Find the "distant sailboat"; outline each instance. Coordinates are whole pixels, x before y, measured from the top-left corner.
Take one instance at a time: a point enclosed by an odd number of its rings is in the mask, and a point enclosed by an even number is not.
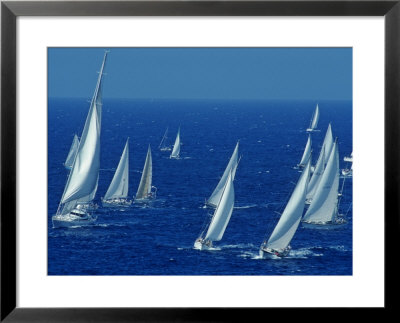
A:
[[[94,93],[81,137],[77,152],[56,214],[52,217],[53,227],[66,227],[80,225],[78,226],[91,224],[96,221],[96,217],[90,214],[85,206],[93,200],[97,191],[100,162],[100,140],[102,105],[101,101],[102,81],[103,73],[108,51],[104,56]]]
[[[103,206],[108,207],[127,207],[131,205],[132,201],[127,199],[129,186],[129,139],[128,137],[118,165],[108,189],[102,201]]]
[[[78,151],[79,141],[78,137],[75,133],[68,155],[64,164],[65,168],[70,169],[71,169],[77,152]]]
[[[199,237],[194,244],[194,248],[201,250],[213,248],[212,242],[221,240],[224,234],[226,228],[230,220],[234,205],[234,189],[233,185],[232,172],[230,171],[224,186],[220,199],[209,224],[207,231],[204,236],[205,229],[201,233]]]
[[[178,131],[174,145],[171,153],[170,158],[179,159],[180,151],[180,144],[181,146],[180,139],[180,129],[179,127]]]
[[[236,172],[237,167],[240,159],[238,159],[238,153],[239,141],[238,141],[233,152],[231,157],[222,176],[213,192],[206,202],[206,205],[213,207],[216,207],[220,199],[223,190],[227,179],[231,171],[232,175],[232,180],[234,180]]]
[[[166,146],[166,142],[168,131],[168,126],[167,128],[158,147],[161,151],[170,151],[172,147]]]
[[[136,195],[135,199],[135,203],[140,202],[146,202],[156,197],[156,187],[152,186],[152,158],[150,145],[149,145],[143,170],[139,186]]]
[[[345,223],[343,219],[338,217],[338,200],[339,178],[339,157],[337,140],[335,140],[327,165],[324,171],[313,199],[302,220],[304,226],[308,226],[336,224],[340,224]]]
[[[303,155],[300,162],[297,166],[302,168],[306,166],[311,156],[311,148],[312,144],[311,135],[309,134],[308,138]]]
[[[311,119],[309,127],[306,131],[309,132],[317,131],[317,129],[319,118],[319,108],[318,104],[317,104],[313,115]]]
[[[310,159],[306,165],[290,198],[283,212],[268,241],[264,241],[260,247],[259,253],[262,258],[268,258],[272,256],[284,257],[288,255],[291,249],[290,243],[299,225],[303,213],[306,194],[310,171]]]

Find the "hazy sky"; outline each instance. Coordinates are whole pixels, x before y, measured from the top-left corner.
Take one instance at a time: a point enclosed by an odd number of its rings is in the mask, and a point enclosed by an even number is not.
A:
[[[104,97],[137,98],[237,99],[292,99],[329,100],[333,99],[352,100],[352,48],[110,48],[105,70],[107,74],[104,80]],[[92,97],[105,48],[48,48],[48,73],[49,97]]]

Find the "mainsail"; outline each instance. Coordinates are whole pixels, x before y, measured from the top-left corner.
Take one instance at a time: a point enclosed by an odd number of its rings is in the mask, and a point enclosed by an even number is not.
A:
[[[60,203],[59,209],[57,213],[63,215],[67,214],[81,201],[89,201],[94,198],[97,188],[100,163],[100,141],[101,119],[101,98],[99,99],[101,93],[103,73],[108,51],[104,56],[94,93],[92,98],[79,145]],[[63,206],[60,212],[61,204]]]
[[[239,140],[236,145],[232,155],[224,172],[221,178],[213,192],[207,201],[206,204],[210,206],[216,207],[221,197],[222,192],[225,184],[229,175],[231,171],[232,173],[232,180],[234,180],[238,163],[238,154]]]
[[[122,154],[117,168],[110,185],[104,197],[104,201],[105,200],[120,198],[126,198],[128,194],[129,182],[129,137],[127,140]]]
[[[331,123],[329,123],[324,140],[323,145],[325,151],[324,152],[325,166],[328,161],[333,145],[334,141],[333,140],[332,130]]]
[[[315,167],[314,171],[312,175],[308,185],[306,199],[310,201],[313,197],[316,191],[324,171],[325,160],[324,156],[325,156],[324,150],[325,150],[324,146],[323,146]]]
[[[69,169],[71,169],[77,152],[78,151],[79,141],[78,137],[75,133],[69,152],[68,155],[64,164],[65,167]]]
[[[266,247],[276,250],[283,250],[288,247],[299,225],[303,212],[305,199],[309,177],[310,171],[310,161],[308,161],[304,170],[301,175],[299,180],[283,212],[266,245]]]
[[[149,145],[143,170],[139,186],[136,195],[136,199],[144,199],[148,198],[152,188],[152,158],[150,145]]]
[[[338,195],[339,179],[339,161],[338,144],[336,139],[326,167],[311,204],[303,218],[303,222],[316,223],[324,223],[332,221],[337,214]]]
[[[221,197],[218,204],[216,208],[207,232],[204,238],[206,240],[214,241],[218,241],[222,239],[223,235],[228,224],[233,210],[234,204],[234,190],[233,183],[232,174],[230,171],[222,192]]]
[[[319,108],[317,103],[314,113],[310,122],[309,129],[308,127],[307,131],[314,131],[317,127],[319,119]]]
[[[309,134],[305,149],[302,157],[300,162],[298,166],[303,167],[306,165],[309,160],[311,156],[311,148],[312,144],[311,135]]]
[[[179,127],[175,142],[173,148],[172,152],[171,153],[170,158],[179,158],[180,150],[180,129]]]

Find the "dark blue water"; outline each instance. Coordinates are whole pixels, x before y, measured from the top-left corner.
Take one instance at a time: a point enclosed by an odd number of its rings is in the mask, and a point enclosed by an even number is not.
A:
[[[258,258],[258,249],[264,238],[270,235],[279,217],[276,212],[282,211],[300,175],[294,167],[300,160],[307,140],[306,130],[315,107],[315,102],[251,101],[150,101],[104,100],[101,141],[101,169],[96,201],[100,205],[100,197],[104,196],[119,161],[126,139],[130,136],[130,174],[129,193],[131,197],[136,193],[148,145],[152,146],[153,162],[153,184],[158,188],[157,199],[152,206],[142,207],[134,205],[123,211],[99,208],[97,224],[89,227],[52,229],[51,218],[56,212],[68,174],[63,165],[75,133],[81,134],[89,104],[85,99],[49,99],[48,125],[48,275],[352,275],[352,179],[346,179],[339,209],[349,221],[345,226],[331,230],[318,230],[299,227],[291,243],[292,251],[288,258],[265,260]],[[215,243],[216,251],[201,251],[193,249],[193,243],[198,236],[208,213],[202,206],[213,190],[224,170],[236,143],[240,139],[239,151],[242,156],[235,178],[235,208],[222,240]],[[343,101],[320,101],[320,131],[313,134],[313,159],[316,160],[329,122],[331,122],[334,137],[338,137],[341,168],[348,166],[342,159],[352,152],[352,103]],[[173,144],[178,126],[181,126],[181,160],[168,159],[170,152],[161,152],[157,148],[166,128],[169,127],[169,143]]]

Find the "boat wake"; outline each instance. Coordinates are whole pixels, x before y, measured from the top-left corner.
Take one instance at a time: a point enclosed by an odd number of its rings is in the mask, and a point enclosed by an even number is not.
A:
[[[239,206],[235,206],[234,209],[246,209],[253,208],[259,206],[256,204],[248,204],[250,205]]]

